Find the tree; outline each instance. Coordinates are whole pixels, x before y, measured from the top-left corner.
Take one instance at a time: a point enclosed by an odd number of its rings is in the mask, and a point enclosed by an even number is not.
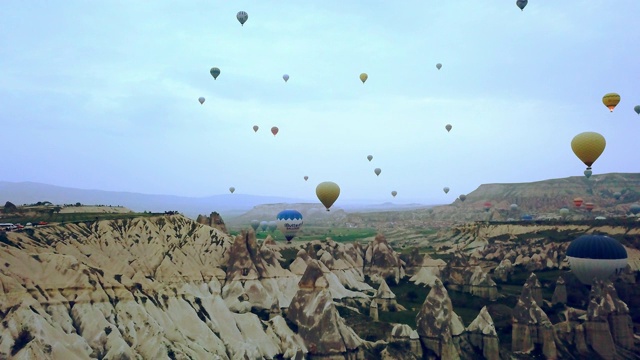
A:
[[[14,204],[8,201],[7,201],[4,206],[3,211],[5,213],[10,213],[17,212],[18,210],[17,206]]]
[[[53,209],[55,213],[59,214],[61,210],[61,207],[59,206],[55,206]]]

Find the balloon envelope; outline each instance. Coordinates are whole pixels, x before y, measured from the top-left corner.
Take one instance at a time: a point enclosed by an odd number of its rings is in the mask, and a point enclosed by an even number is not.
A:
[[[304,180],[307,181],[309,177],[308,176],[304,176]]]
[[[279,131],[278,127],[275,127],[275,126],[271,128],[271,132],[275,137]]]
[[[200,104],[203,104],[205,102],[205,98],[203,97],[199,97],[198,102],[199,100]]]
[[[340,194],[340,189],[338,185],[333,182],[327,181],[321,183],[317,185],[316,190],[316,194],[318,198],[328,211],[331,206],[335,203]]]
[[[248,14],[244,11],[239,11],[237,14],[237,19],[241,24],[242,26],[248,19]]]
[[[511,210],[516,210],[518,209],[518,205],[514,203],[515,204],[511,204],[510,207]]]
[[[588,169],[584,171],[584,176],[585,174],[586,178],[590,178],[592,174],[592,170]]]
[[[284,235],[287,241],[291,241],[296,235],[303,223],[302,215],[299,211],[295,210],[282,210],[277,216],[276,221],[277,227]]]
[[[574,198],[573,202],[576,207],[580,207],[582,205],[583,201],[583,199],[579,197],[578,198]]]
[[[571,147],[574,153],[588,168],[589,170],[592,165],[604,151],[606,144],[605,138],[601,134],[594,132],[583,132],[574,137],[571,142]]]
[[[450,190],[449,187],[444,187],[443,190],[446,195],[449,191]]]
[[[268,222],[266,221],[261,221],[259,225],[260,225],[261,230],[264,231],[268,228]]]
[[[373,156],[372,155],[368,155],[367,158],[370,162],[373,158]]]
[[[603,235],[582,235],[571,242],[567,249],[566,254],[571,270],[582,283],[588,285],[596,278],[603,280],[608,278],[615,273],[620,273],[627,265],[627,260],[628,256],[625,248],[616,240],[610,237]]]
[[[589,202],[587,202],[586,204],[585,202],[585,207],[588,212],[591,212],[594,208],[594,204]]]
[[[605,106],[612,112],[616,106],[617,106],[621,99],[619,94],[615,93],[608,93],[603,96],[602,101]]]
[[[528,2],[528,0],[517,0],[516,3],[516,4],[522,11],[525,8]]]
[[[464,202],[467,196],[463,194],[459,196],[459,199],[463,202]]]
[[[380,168],[376,168],[375,167],[374,172],[378,177],[380,175],[381,171],[381,169]]]
[[[567,208],[561,208],[559,211],[560,214],[563,218],[567,216],[568,214],[569,216],[570,210]]]
[[[440,70],[442,66],[442,64],[441,63],[437,63],[436,66],[437,69]]]
[[[361,73],[359,77],[363,84],[365,83],[368,78],[368,75],[365,73]]]
[[[637,105],[634,107],[634,111],[638,114],[640,115],[640,105]]]
[[[251,220],[251,227],[252,227],[255,232],[257,229],[260,224],[261,223],[257,220]]]
[[[452,125],[448,124],[445,126],[445,128],[449,133],[452,128]]]
[[[221,73],[220,69],[216,67],[212,67],[210,70],[210,74],[215,78],[213,79],[217,79],[217,78],[220,74]]]
[[[639,213],[640,213],[640,204],[632,204],[630,207],[629,211],[635,215]]]
[[[254,132],[257,132],[259,128],[259,126],[255,125],[253,127]]]
[[[229,190],[231,193],[234,193],[235,189],[235,187],[230,187]]]
[[[619,200],[622,195],[621,192],[615,192],[613,195],[616,200]]]
[[[396,197],[397,193],[397,191],[392,191],[391,193],[393,197]]]
[[[289,78],[289,75],[288,74],[284,74],[283,77],[284,81],[287,82]]]
[[[273,232],[274,231],[277,229],[277,225],[276,221],[269,221],[268,223],[268,227],[269,231]]]

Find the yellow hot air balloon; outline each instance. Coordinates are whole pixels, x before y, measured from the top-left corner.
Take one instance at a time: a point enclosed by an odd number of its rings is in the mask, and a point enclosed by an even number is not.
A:
[[[571,142],[571,147],[576,156],[587,166],[587,170],[591,170],[591,166],[604,151],[606,144],[606,140],[601,134],[594,132],[584,132],[575,136]]]
[[[365,83],[368,78],[368,75],[365,73],[361,73],[359,77],[363,84]]]
[[[339,196],[340,192],[339,186],[333,182],[327,181],[321,183],[317,185],[316,190],[316,194],[321,203],[326,207],[327,211],[329,211],[329,208],[332,206]]]
[[[608,107],[611,112],[613,111],[615,107],[619,104],[620,100],[621,99],[619,94],[615,93],[608,93],[603,96],[602,101],[604,105]]]

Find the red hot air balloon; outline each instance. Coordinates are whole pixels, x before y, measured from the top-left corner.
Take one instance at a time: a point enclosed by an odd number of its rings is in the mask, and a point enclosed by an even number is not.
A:
[[[576,207],[580,207],[582,205],[583,201],[583,199],[578,197],[573,200],[573,202]]]
[[[491,203],[489,202],[485,202],[484,205],[485,212],[486,211],[488,212],[489,211],[491,207]]]
[[[589,202],[587,203],[585,203],[585,207],[588,212],[591,212],[594,208],[594,204]]]
[[[275,126],[271,128],[271,131],[274,136],[276,136],[279,130],[278,127]]]

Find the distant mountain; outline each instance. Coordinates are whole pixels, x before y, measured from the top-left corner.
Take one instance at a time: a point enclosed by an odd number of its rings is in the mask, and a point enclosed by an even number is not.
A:
[[[168,195],[146,194],[126,192],[80,189],[64,187],[32,182],[0,182],[0,206],[9,201],[17,205],[35,203],[41,201],[49,201],[55,204],[66,204],[79,202],[83,204],[123,206],[135,211],[141,212],[145,211],[160,212],[171,210],[176,210],[194,219],[199,214],[208,214],[212,211],[216,211],[227,217],[236,216],[250,210],[256,205],[270,203],[294,203],[303,202],[304,200],[292,198],[238,194],[215,195],[204,197],[188,197]]]

